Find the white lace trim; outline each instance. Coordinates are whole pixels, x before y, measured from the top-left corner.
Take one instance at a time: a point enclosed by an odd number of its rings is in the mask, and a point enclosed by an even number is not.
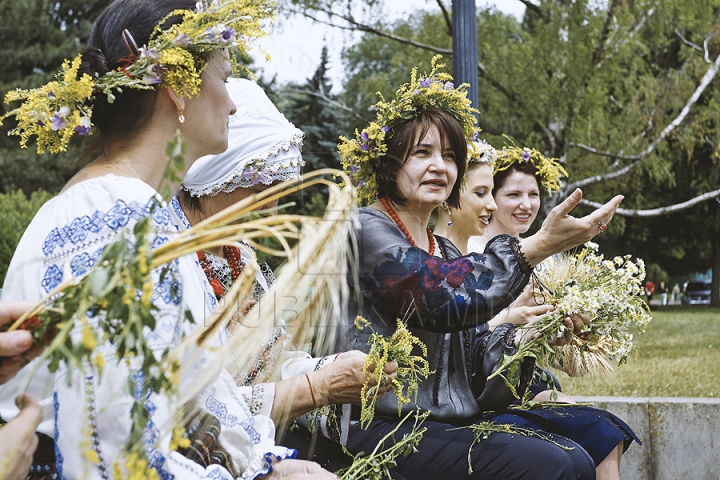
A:
[[[304,136],[297,133],[288,138],[284,139],[258,157],[254,158],[248,162],[243,164],[242,170],[235,170],[212,186],[204,188],[192,188],[183,184],[181,187],[196,197],[209,195],[213,196],[222,192],[229,193],[240,187],[249,188],[261,183],[269,185],[276,181],[286,181],[300,178],[300,170],[305,164],[300,154],[292,157],[276,158],[280,152],[288,152],[292,146],[302,150]]]

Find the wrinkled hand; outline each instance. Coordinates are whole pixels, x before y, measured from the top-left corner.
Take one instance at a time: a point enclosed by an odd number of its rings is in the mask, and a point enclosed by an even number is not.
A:
[[[17,372],[33,358],[39,355],[42,351],[43,347],[37,346],[33,346],[33,338],[30,332],[23,330],[17,330],[10,332],[0,332],[0,385],[12,378]],[[5,325],[10,324],[22,315],[25,311],[34,305],[30,302],[0,302],[0,329]]]
[[[366,378],[362,371],[367,354],[356,350],[342,353],[331,363],[312,374],[316,376],[312,381],[314,388],[317,384],[316,393],[321,391],[322,398],[327,399],[326,404],[361,403],[361,390]],[[378,399],[390,390],[393,380],[397,375],[398,364],[394,361],[385,363],[383,381],[378,390]],[[372,387],[377,384],[372,378],[368,386]],[[370,371],[374,371],[375,365],[370,367]]]
[[[263,477],[269,480],[337,480],[338,477],[332,473],[324,469],[318,464],[314,462],[303,460],[287,459],[273,462],[273,471],[269,474]]]
[[[613,216],[624,196],[618,195],[601,207],[584,217],[576,218],[569,215],[570,211],[578,205],[582,198],[582,193],[581,189],[576,189],[571,195],[553,209],[545,220],[540,230],[535,234],[521,241],[521,248],[529,265],[535,265],[544,259],[554,254],[559,253],[587,242],[600,233],[599,223],[609,224]]]
[[[42,410],[36,399],[24,394],[18,404],[21,410],[17,417],[5,425],[0,431],[0,478],[7,480],[22,480],[27,476],[38,441],[35,431],[42,418]]]

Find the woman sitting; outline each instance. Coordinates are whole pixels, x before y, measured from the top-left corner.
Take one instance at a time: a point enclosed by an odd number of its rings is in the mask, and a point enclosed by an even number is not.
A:
[[[139,220],[151,216],[153,245],[162,245],[178,233],[156,191],[166,167],[165,149],[179,128],[187,144],[186,161],[191,164],[199,157],[224,151],[227,146],[227,122],[235,107],[224,84],[232,72],[229,49],[245,45],[240,35],[256,33],[261,18],[242,15],[249,7],[240,3],[209,6],[193,0],[114,0],[95,20],[87,48],[76,62],[66,64],[61,80],[32,91],[29,101],[16,111],[23,139],[37,134],[39,149],[62,150],[72,135],[94,133],[85,155],[91,160],[69,182],[59,195],[41,207],[22,238],[9,267],[2,298],[37,302],[68,278],[83,275],[95,265],[106,247],[122,236],[134,240],[133,228]],[[180,404],[179,395],[146,389],[149,380],[144,374],[146,354],[118,359],[118,346],[106,341],[96,315],[81,316],[70,334],[75,345],[80,343],[88,326],[99,341],[92,354],[104,364],[101,374],[88,364],[84,370],[61,363],[55,372],[48,360],[32,362],[0,388],[0,417],[10,421],[19,413],[14,401],[23,380],[33,372],[26,392],[39,400],[44,415],[36,431],[43,436],[30,473],[38,477],[97,479],[147,474],[165,478],[200,479],[254,478],[265,474],[270,479],[312,473],[321,478],[334,478],[316,464],[292,459],[297,452],[274,443],[275,425],[267,415],[253,415],[227,370],[210,376],[204,368],[225,339],[213,334],[203,361],[180,362],[178,389],[203,389],[186,404]],[[152,305],[153,325],[145,325],[141,333],[151,354],[158,360],[178,346],[210,313],[206,300],[215,296],[203,281],[195,257],[183,256],[170,264],[168,275],[152,272],[152,290],[142,294]],[[174,443],[176,416],[187,408],[211,420],[208,430],[196,438],[189,428],[193,449],[178,450]],[[131,413],[138,408],[145,408],[148,422],[137,424]],[[132,433],[139,439],[128,457],[127,445]],[[45,96],[45,103],[32,103],[33,95]],[[41,117],[42,121],[25,117],[30,110]],[[157,39],[173,31],[166,42]],[[131,293],[128,304],[138,299]]]
[[[177,194],[171,202],[174,218],[180,229],[189,228],[225,208],[275,184],[300,178],[300,168],[303,164],[301,150],[304,133],[289,122],[256,83],[244,79],[230,78],[227,82],[228,93],[238,109],[229,119],[229,146],[224,153],[202,157],[190,167]],[[317,358],[292,348],[291,342],[286,337],[286,326],[281,320],[271,335],[257,352],[252,368],[236,382],[245,388],[253,412],[271,416],[277,425],[317,408],[332,404],[358,403],[365,378],[362,369],[366,355],[358,350]],[[237,243],[197,254],[206,278],[220,300],[247,263],[257,264],[253,248],[249,244]],[[275,280],[272,270],[264,263],[256,269],[255,301],[260,302],[256,308],[263,308],[262,297]],[[397,363],[392,361],[383,368],[389,378],[396,378]],[[276,207],[276,202],[261,205],[261,210],[271,210]],[[391,387],[381,384],[378,395],[382,395]]]
[[[468,476],[468,460],[473,471],[468,478],[573,478],[596,478],[596,463],[577,442],[546,432],[544,438],[495,432],[479,442],[467,456],[475,434],[467,427],[483,420],[484,413],[470,382],[475,329],[511,302],[528,283],[533,266],[549,256],[590,240],[597,232],[597,222],[608,223],[622,198],[618,197],[586,217],[577,219],[567,215],[583,196],[578,190],[552,211],[538,234],[522,240],[506,235],[492,239],[483,254],[473,253],[463,256],[449,240],[432,234],[427,225],[433,210],[445,202],[452,208],[459,208],[462,179],[465,173],[468,147],[476,133],[475,120],[464,90],[454,88],[447,75],[433,73],[400,87],[394,100],[377,103],[377,120],[339,146],[344,166],[371,205],[360,209],[357,236],[359,257],[358,283],[352,283],[362,293],[362,303],[354,305],[348,317],[346,349],[366,349],[369,333],[352,327],[356,314],[368,319],[375,331],[389,337],[395,329],[395,318],[404,318],[410,330],[426,344],[432,375],[420,385],[417,401],[402,407],[405,413],[417,406],[431,413],[417,453],[398,460],[395,472],[406,478],[463,478]],[[351,452],[368,451],[375,440],[398,426],[397,399],[392,392],[377,402],[376,417],[365,431],[356,420],[358,407],[352,406],[346,445]],[[604,456],[614,460],[632,433],[619,421],[609,418],[619,434],[603,441]],[[566,319],[569,329],[579,332],[584,324],[577,319]],[[511,329],[503,341],[510,347],[515,343]],[[399,438],[410,430],[404,424],[395,436]]]

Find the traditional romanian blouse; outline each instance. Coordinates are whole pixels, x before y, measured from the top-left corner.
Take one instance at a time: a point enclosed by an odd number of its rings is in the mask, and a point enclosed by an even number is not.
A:
[[[11,262],[3,290],[3,300],[39,300],[65,279],[86,273],[100,257],[103,248],[125,231],[129,236],[135,223],[149,213],[149,200],[157,195],[154,189],[138,179],[108,175],[81,182],[69,188],[42,207],[26,231]],[[58,478],[102,479],[111,477],[112,467],[128,437],[131,425],[130,410],[134,398],[127,390],[128,378],[140,385],[144,378],[133,367],[137,363],[116,362],[112,357],[112,345],[98,347],[105,357],[105,367],[101,377],[91,371],[68,370],[64,363],[56,373],[51,373],[45,365],[41,365],[29,384],[28,393],[39,399],[45,414],[37,430],[54,439]],[[270,470],[273,455],[280,459],[295,456],[294,450],[274,445],[275,426],[267,415],[253,414],[251,405],[224,369],[217,378],[209,378],[203,369],[208,353],[203,359],[190,367],[185,366],[180,388],[190,383],[205,382],[205,387],[195,400],[196,407],[218,418],[221,429],[218,439],[229,454],[239,478],[251,479]],[[158,309],[156,329],[144,331],[149,346],[158,355],[167,348],[178,345],[184,335],[196,327],[185,320],[184,309],[189,309],[198,326],[217,303],[208,282],[204,281],[196,257],[186,256],[174,261],[175,279],[157,282],[151,299]],[[175,399],[153,393],[145,400],[151,416],[142,436],[151,465],[163,479],[234,478],[229,471],[217,464],[204,467],[169,449],[173,414],[180,408]],[[36,359],[20,371],[16,377],[0,388],[0,416],[7,421],[19,413],[14,402],[20,383],[40,359]],[[167,241],[178,232],[168,208],[159,208],[152,214],[155,231],[154,246]],[[88,448],[96,453],[99,463],[88,462]],[[215,343],[219,346],[225,339],[218,334]],[[171,287],[178,289],[179,296],[170,295]],[[76,340],[81,336],[77,327],[72,333]]]

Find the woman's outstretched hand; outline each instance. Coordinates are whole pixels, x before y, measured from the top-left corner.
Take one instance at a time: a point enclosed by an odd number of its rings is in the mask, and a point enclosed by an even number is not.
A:
[[[522,251],[527,262],[532,266],[536,265],[546,258],[587,242],[603,231],[612,218],[624,196],[620,195],[616,196],[600,208],[581,218],[575,218],[569,214],[582,201],[582,193],[581,189],[576,189],[570,196],[552,210],[537,233],[520,241]]]

